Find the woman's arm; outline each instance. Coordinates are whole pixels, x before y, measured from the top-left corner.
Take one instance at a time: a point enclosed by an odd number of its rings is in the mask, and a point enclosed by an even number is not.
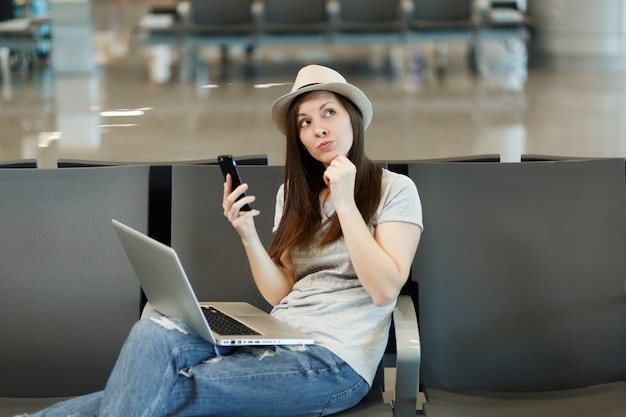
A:
[[[355,204],[354,210],[347,208],[337,212],[341,225],[344,237],[354,269],[364,288],[371,297],[376,305],[382,306],[393,302],[398,296],[409,275],[412,263],[421,235],[421,228],[415,224],[399,222],[386,222],[378,225],[373,237]]]
[[[330,188],[330,196],[339,219],[344,237],[354,269],[363,286],[375,303],[380,306],[393,302],[398,296],[402,287],[408,278],[413,259],[421,236],[421,228],[415,224],[400,222],[386,222],[378,225],[373,237],[359,211],[354,200],[354,186],[356,174],[356,168],[346,157],[337,157],[328,167],[325,174],[325,179]]]
[[[234,227],[241,239],[249,261],[251,271],[256,285],[264,298],[273,306],[277,305],[291,290],[295,282],[295,278],[289,253],[284,254],[281,259],[285,267],[279,268],[269,256],[258,235],[254,222],[254,217],[261,213],[257,210],[241,211],[242,206],[253,202],[255,198],[249,195],[236,202],[236,199],[248,189],[247,184],[243,184],[231,192],[232,179],[229,174],[224,185],[223,207],[225,216]]]

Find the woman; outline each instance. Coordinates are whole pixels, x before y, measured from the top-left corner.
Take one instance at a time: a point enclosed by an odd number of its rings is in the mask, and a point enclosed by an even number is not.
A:
[[[285,180],[277,195],[274,238],[267,252],[255,230],[254,217],[260,214],[258,210],[240,211],[243,205],[255,201],[252,194],[237,200],[248,188],[246,183],[231,191],[231,177],[226,178],[223,201],[224,214],[240,236],[248,257],[255,282],[265,299],[274,306],[272,315],[312,335],[317,343],[309,346],[280,346],[224,349],[212,345],[192,333],[181,321],[142,319],[133,327],[104,391],[61,403],[36,415],[49,416],[292,416],[320,416],[333,414],[354,406],[367,394],[386,345],[391,313],[401,288],[406,281],[421,234],[421,205],[413,182],[406,177],[383,170],[370,161],[364,154],[364,132],[372,118],[372,105],[360,89],[350,84],[335,70],[311,64],[300,70],[291,92],[278,99],[272,106],[272,117],[277,127],[287,138]]]

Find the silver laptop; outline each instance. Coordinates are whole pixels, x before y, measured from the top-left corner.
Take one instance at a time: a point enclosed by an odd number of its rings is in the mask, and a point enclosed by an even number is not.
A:
[[[273,317],[266,312],[248,303],[242,302],[207,302],[199,303],[175,250],[115,220],[111,221],[150,304],[161,314],[182,320],[197,334],[211,343],[224,346],[314,344],[314,338]],[[224,323],[229,326],[219,331],[215,327]],[[208,323],[218,320],[213,326]]]

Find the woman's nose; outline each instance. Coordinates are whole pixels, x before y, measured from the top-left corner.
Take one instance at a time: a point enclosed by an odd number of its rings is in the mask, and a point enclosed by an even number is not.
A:
[[[315,131],[317,136],[321,136],[322,137],[326,135],[327,134],[327,130],[325,127],[321,126],[316,126]]]

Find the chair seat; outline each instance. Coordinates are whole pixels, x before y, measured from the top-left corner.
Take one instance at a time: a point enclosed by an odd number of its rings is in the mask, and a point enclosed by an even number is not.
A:
[[[485,392],[443,389],[427,385],[424,390],[428,400],[424,407],[425,417],[455,417],[459,416],[468,417],[521,417],[536,416],[565,417],[623,417],[626,412],[626,381],[605,384],[576,389],[542,392],[523,393]]]

